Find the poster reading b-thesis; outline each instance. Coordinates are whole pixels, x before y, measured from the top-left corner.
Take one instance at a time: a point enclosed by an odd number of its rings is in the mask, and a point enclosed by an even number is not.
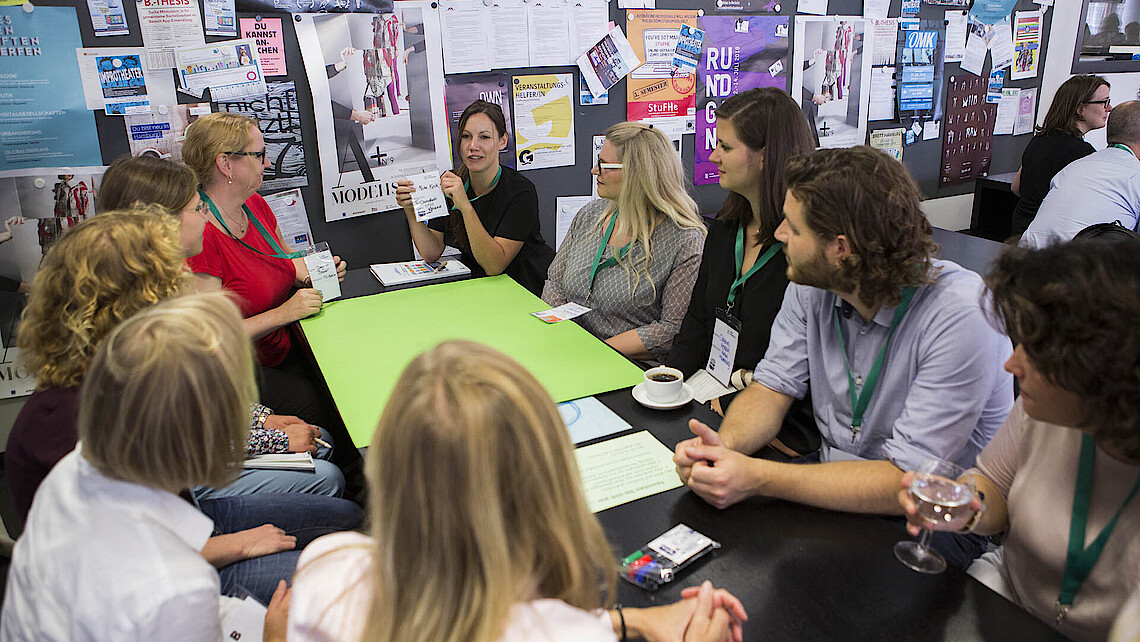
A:
[[[516,142],[518,170],[526,170],[575,165],[573,113],[574,78],[572,74],[546,74],[548,75],[516,76],[513,80],[513,88],[516,123]]]
[[[397,209],[396,183],[407,176],[450,167],[450,160],[445,115],[443,66],[439,22],[430,1],[406,0],[398,3],[395,11],[381,14],[305,14],[297,16],[296,32],[313,98],[326,220],[333,221]]]
[[[78,68],[74,63],[76,47],[82,47],[76,10],[70,7],[37,7],[31,14],[16,6],[2,6],[0,10],[0,45],[5,55],[0,57],[0,176],[20,175],[26,169],[50,167],[97,167],[103,165],[93,115],[88,111]],[[60,63],[68,60],[74,61],[69,65]]]

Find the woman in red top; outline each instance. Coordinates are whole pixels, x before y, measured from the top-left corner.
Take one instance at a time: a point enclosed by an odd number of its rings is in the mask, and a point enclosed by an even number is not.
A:
[[[205,286],[221,286],[237,294],[247,330],[256,341],[263,404],[320,424],[319,402],[307,382],[304,364],[293,351],[288,325],[318,312],[322,304],[319,291],[308,286],[309,276],[305,264],[283,240],[275,216],[265,200],[258,194],[266,161],[264,138],[252,118],[223,112],[202,116],[188,128],[182,158],[196,173],[201,184],[200,195],[211,211],[210,223],[203,234],[203,251],[188,261],[192,271]],[[336,257],[338,274],[343,280],[346,265]]]

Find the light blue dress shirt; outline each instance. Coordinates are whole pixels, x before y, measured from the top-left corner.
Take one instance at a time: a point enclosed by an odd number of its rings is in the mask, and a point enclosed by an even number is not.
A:
[[[888,346],[879,381],[867,408],[861,430],[853,434],[846,367],[836,327],[837,308],[858,393],[887,336],[894,308],[883,308],[867,323],[848,305],[828,290],[795,284],[789,286],[773,326],[768,351],[755,369],[754,380],[777,392],[802,399],[810,383],[815,418],[822,435],[821,461],[855,460],[888,460],[904,471],[915,469],[926,457],[937,456],[968,468],[1000,427],[1013,405],[1012,376],[1002,368],[1012,351],[1011,341],[990,324],[982,307],[985,288],[980,276],[952,262],[935,260],[936,282],[920,287]]]

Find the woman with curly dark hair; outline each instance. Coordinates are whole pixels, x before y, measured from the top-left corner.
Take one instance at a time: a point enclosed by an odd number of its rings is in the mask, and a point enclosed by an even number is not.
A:
[[[1003,255],[987,279],[996,324],[1005,327],[1018,346],[1004,367],[1020,380],[1021,395],[999,433],[978,457],[976,468],[969,471],[984,507],[967,528],[982,535],[1006,532],[1001,548],[980,558],[970,569],[970,574],[1075,640],[1103,640],[1128,596],[1140,586],[1140,502],[1134,498],[1140,488],[1140,297],[1140,246],[1136,241],[1080,240],[1040,250],[1015,250]],[[898,497],[915,525],[914,508],[904,490]]]

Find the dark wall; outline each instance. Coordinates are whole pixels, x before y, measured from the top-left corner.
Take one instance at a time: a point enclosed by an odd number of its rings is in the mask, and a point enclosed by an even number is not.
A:
[[[316,153],[316,135],[311,96],[290,15],[270,10],[242,11],[244,1],[238,0],[239,17],[269,16],[281,17],[290,80],[295,80],[302,117],[302,131],[307,150],[308,186],[302,190],[315,240],[324,240],[353,267],[362,267],[368,263],[409,260],[413,253],[403,213],[396,211],[326,223],[324,219],[320,170]],[[612,89],[608,105],[575,107],[576,162],[575,166],[526,171],[525,175],[536,185],[540,198],[540,214],[544,236],[553,245],[555,234],[555,197],[588,195],[591,189],[590,170],[592,137],[625,118],[625,81]],[[942,139],[918,142],[904,149],[904,163],[918,181],[927,199],[973,192],[973,182],[940,189],[938,183]],[[40,0],[37,4],[49,6],[71,6],[77,9],[84,47],[142,46],[134,2],[124,2],[131,31],[130,36],[94,37],[84,0]],[[95,113],[105,165],[130,150],[120,118]],[[1028,136],[994,136],[994,150],[990,173],[1017,171]],[[717,185],[694,187],[695,196],[704,214],[714,215],[725,195]],[[1043,22],[1043,38],[1038,77],[1022,81],[1006,81],[1006,87],[1039,87],[1047,45],[1052,12],[1047,12]],[[829,0],[830,14],[862,15],[863,0]],[[715,0],[658,0],[658,8],[711,9]],[[577,83],[577,67],[541,67],[504,70],[509,75],[573,72]],[[690,177],[693,169],[694,136],[684,136],[684,164]],[[947,7],[922,3],[919,18],[942,18]],[[624,12],[611,0],[609,18],[619,25],[625,25]],[[945,64],[943,83],[960,70],[958,63]],[[1019,0],[1014,10],[1033,10],[1038,7],[1030,0]],[[899,123],[871,121],[870,129],[900,127]],[[889,16],[899,16],[902,0],[892,0]],[[784,5],[782,14],[794,16],[794,0]],[[198,102],[187,95],[178,94],[181,102]],[[989,76],[989,58],[982,75]],[[208,42],[226,38],[207,36]],[[60,64],[75,64],[73,58]]]

